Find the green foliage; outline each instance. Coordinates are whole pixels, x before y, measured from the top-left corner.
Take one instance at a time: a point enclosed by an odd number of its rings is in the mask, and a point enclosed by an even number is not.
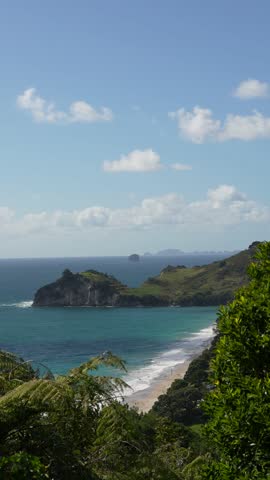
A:
[[[208,383],[210,361],[213,355],[214,342],[212,342],[211,347],[207,348],[197,357],[192,360],[185,374],[184,379],[187,383],[199,386],[203,386]]]
[[[96,471],[100,477],[112,480],[116,478],[128,480],[138,480],[147,478],[164,480],[181,478],[180,473],[189,458],[193,459],[194,455],[188,447],[191,435],[188,429],[178,424],[174,424],[167,419],[151,414],[143,415],[125,405],[115,402],[102,410],[98,423],[93,453],[95,459]]]
[[[203,413],[200,407],[200,403],[202,399],[202,390],[196,386],[189,384],[184,380],[175,380],[168,390],[166,394],[160,396],[153,406],[153,411],[172,420],[172,421],[182,423],[185,425],[191,425],[194,423],[199,423],[203,421]]]
[[[215,387],[205,402],[205,410],[210,417],[207,432],[219,458],[206,471],[203,478],[212,479],[265,479],[270,477],[270,348],[270,242],[265,242],[259,246],[255,262],[250,265],[249,270],[251,281],[248,286],[240,290],[231,304],[220,309],[218,323],[218,329],[220,337],[215,350],[215,357],[212,363],[212,381]]]
[[[44,480],[49,479],[47,472],[47,468],[41,464],[40,460],[36,457],[32,455],[27,454],[24,452],[20,452],[8,457],[2,457],[0,460],[0,478],[3,480]]]
[[[23,383],[36,377],[37,372],[34,371],[30,363],[31,362],[26,362],[22,359],[13,354],[8,352],[0,351],[0,395],[4,394],[8,391]]]
[[[89,371],[95,370],[102,365],[125,369],[124,363],[117,357],[108,352],[87,362],[76,369],[71,370],[68,375],[50,379],[36,378],[36,374],[27,363],[3,351],[0,356],[0,376],[10,385],[5,390],[0,398],[0,455],[7,457],[12,456],[26,449],[27,454],[39,457],[44,465],[49,465],[48,473],[51,478],[58,479],[89,479],[96,478],[93,472],[93,465],[89,453],[95,438],[95,431],[99,415],[103,405],[112,402],[123,390],[125,384],[121,379],[89,375]],[[17,370],[19,384],[13,382]],[[23,382],[22,378],[28,380]]]
[[[89,280],[95,285],[106,290],[115,290],[115,292],[121,291],[126,288],[124,284],[123,284],[119,281],[112,275],[107,275],[109,274],[99,272],[95,270],[91,269],[80,273],[80,276],[85,278],[85,279]]]
[[[209,454],[205,454],[197,457],[191,462],[186,465],[182,471],[183,480],[201,480],[202,476],[201,477],[202,469],[204,469],[208,466],[210,459],[210,458]],[[209,479],[210,480],[210,476]]]

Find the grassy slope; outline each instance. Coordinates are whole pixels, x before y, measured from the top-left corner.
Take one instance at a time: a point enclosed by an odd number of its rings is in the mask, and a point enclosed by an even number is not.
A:
[[[154,296],[168,298],[170,302],[185,305],[214,305],[225,302],[231,299],[236,289],[248,282],[246,271],[248,265],[254,252],[254,248],[250,248],[235,255],[225,260],[212,263],[208,265],[189,268],[177,267],[170,267],[165,269],[157,276],[147,280],[138,288],[130,289],[126,289],[125,294],[141,297],[152,295]]]
[[[105,287],[109,287],[113,289],[118,292],[122,291],[126,289],[126,286],[124,285],[113,276],[93,270],[88,270],[84,272],[79,273],[81,274],[80,275],[89,280],[93,282],[96,286]]]

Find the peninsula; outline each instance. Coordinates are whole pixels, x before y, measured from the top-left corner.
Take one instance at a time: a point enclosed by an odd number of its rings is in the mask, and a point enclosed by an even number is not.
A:
[[[162,270],[158,276],[150,278],[137,288],[129,288],[112,276],[92,270],[73,274],[70,270],[65,270],[61,278],[50,284],[40,288],[35,294],[33,306],[91,306],[95,307],[102,306],[128,307],[143,306],[213,306],[227,303],[232,300],[235,292],[238,288],[248,283],[247,267],[251,260],[259,242],[254,242],[247,249],[226,259],[202,266],[196,266],[188,268],[183,265],[175,266],[169,266]]]

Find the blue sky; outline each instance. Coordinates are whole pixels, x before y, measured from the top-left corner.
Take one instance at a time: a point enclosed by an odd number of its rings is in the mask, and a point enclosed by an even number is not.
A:
[[[257,6],[250,0],[233,2],[154,0],[130,2],[122,0],[106,1],[4,1],[0,5],[1,99],[0,119],[1,123],[0,257],[49,256],[117,255],[171,248],[193,250],[245,248],[253,240],[268,239],[270,232],[269,145],[270,139],[269,2],[262,0]]]

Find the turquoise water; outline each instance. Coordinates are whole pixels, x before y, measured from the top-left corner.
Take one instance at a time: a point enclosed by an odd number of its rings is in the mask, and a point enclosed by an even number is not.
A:
[[[216,308],[208,307],[174,308],[31,308],[31,300],[35,284],[42,285],[43,276],[57,276],[55,271],[60,267],[56,261],[54,268],[52,259],[47,263],[43,259],[46,275],[37,261],[24,261],[13,263],[13,270],[8,268],[9,261],[5,261],[6,276],[0,260],[0,348],[17,353],[26,359],[44,364],[56,373],[62,373],[91,357],[109,350],[126,360],[129,372],[127,379],[136,391],[148,387],[152,380],[169,368],[183,361],[198,350],[203,342],[211,336],[212,332],[211,326],[216,319]],[[134,275],[137,269],[141,275],[140,267],[135,266],[126,260],[115,264],[116,269],[110,269],[110,265],[103,259],[103,270],[115,274],[115,270],[122,270],[122,280],[133,274],[133,284],[138,283],[138,276]],[[153,270],[160,267],[160,259],[157,265],[148,263],[144,268],[148,272],[145,277],[153,275]],[[83,268],[92,267],[94,262],[86,264]],[[165,264],[172,263],[172,259],[165,259]],[[179,264],[179,260],[173,263]]]

